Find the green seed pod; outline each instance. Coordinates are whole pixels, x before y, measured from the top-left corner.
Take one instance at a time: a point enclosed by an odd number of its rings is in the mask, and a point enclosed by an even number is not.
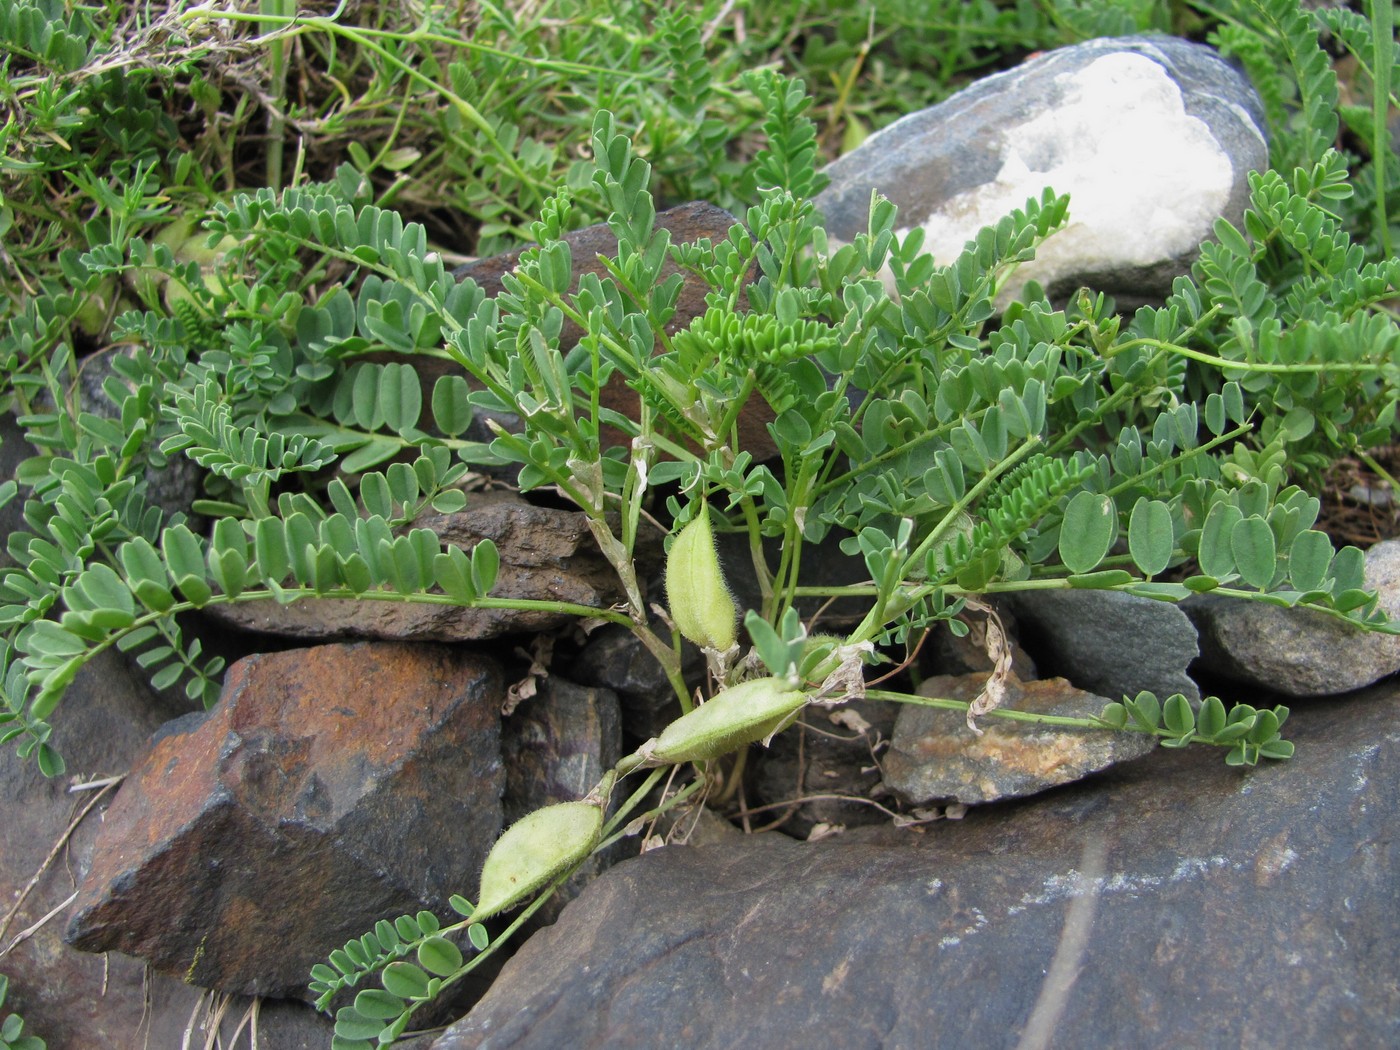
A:
[[[602,806],[591,802],[579,801],[547,806],[524,817],[505,831],[489,853],[483,867],[477,905],[471,920],[479,921],[513,906],[589,855],[600,839],[604,819]]]
[[[666,562],[666,587],[672,620],[683,636],[703,648],[726,651],[736,644],[738,611],[720,570],[707,505],[702,507],[700,514],[687,524],[673,542]]]
[[[707,760],[718,757],[749,743],[767,738],[790,723],[807,701],[806,693],[783,678],[767,677],[749,681],[725,690],[669,725],[651,745],[642,751],[645,764],[654,766]]]

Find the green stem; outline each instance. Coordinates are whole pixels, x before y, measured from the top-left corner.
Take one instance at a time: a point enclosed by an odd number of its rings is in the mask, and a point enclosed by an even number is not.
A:
[[[1369,5],[1373,39],[1372,132],[1373,138],[1372,171],[1375,188],[1376,221],[1383,256],[1390,259],[1393,255],[1387,211],[1386,167],[1391,153],[1388,123],[1394,41],[1394,13],[1391,0],[1370,0]]]
[[[1247,373],[1282,374],[1296,374],[1350,372],[1374,372],[1383,370],[1391,363],[1386,361],[1364,362],[1328,362],[1285,364],[1232,360],[1195,350],[1173,343],[1149,337],[1142,337],[1112,346],[1109,356],[1113,356],[1126,350],[1140,346],[1146,346],[1158,349],[1227,371],[1231,370]]]

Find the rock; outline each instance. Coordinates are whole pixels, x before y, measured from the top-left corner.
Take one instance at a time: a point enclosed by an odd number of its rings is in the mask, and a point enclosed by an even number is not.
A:
[[[1288,724],[1299,751],[1293,760],[1247,772],[1226,767],[1217,748],[1167,752],[1025,802],[976,808],[964,819],[925,826],[922,834],[860,830],[820,842],[659,849],[611,869],[515,955],[487,996],[435,1044],[434,1050],[678,1047],[944,1048],[1242,1046],[1367,1048],[1400,1044],[1400,987],[1395,980],[1400,914],[1394,907],[1400,843],[1393,831],[1400,767],[1400,693],[1391,686],[1358,699],[1300,710]]]
[[[926,247],[941,265],[954,260],[967,240],[1049,186],[1070,196],[1069,224],[1040,247],[1035,261],[1019,267],[1012,292],[1033,278],[1058,295],[1082,285],[1137,301],[1166,295],[1175,276],[1185,273],[1218,216],[1238,224],[1248,199],[1247,174],[1268,164],[1262,105],[1246,79],[1209,47],[1168,37],[1128,37],[1093,40],[1046,53],[1011,70],[980,80],[940,104],[900,119],[828,167],[832,182],[816,200],[833,238],[848,242],[866,229],[871,190],[877,190],[898,205],[903,228],[922,226],[927,232]]]
[[[851,827],[889,822],[888,811],[870,803],[880,802],[887,807],[894,805],[881,781],[880,761],[891,736],[898,711],[894,704],[871,701],[851,701],[832,710],[811,709],[799,725],[775,737],[769,749],[751,754],[758,767],[753,787],[757,804],[771,806],[801,798],[812,798],[805,803],[777,809],[751,818],[755,826],[765,826],[783,817],[782,830],[788,834],[806,838],[818,824]],[[817,731],[808,731],[804,723],[811,723]]]
[[[597,549],[582,512],[537,506],[508,491],[471,493],[466,508],[453,514],[427,513],[415,521],[414,526],[433,529],[443,541],[469,550],[486,537],[495,542],[502,558],[493,597],[569,602],[603,609],[625,598],[615,573]],[[569,614],[543,610],[484,609],[370,600],[304,599],[284,605],[270,599],[208,606],[209,614],[223,623],[241,628],[309,640],[364,638],[454,641],[495,638],[501,634],[550,631],[574,620]],[[649,556],[642,547],[643,562]]]
[[[499,668],[484,658],[438,647],[361,643],[249,657],[229,668],[221,701],[209,713],[189,714],[162,727],[114,800],[95,844],[92,867],[80,888],[65,938],[84,951],[122,951],[191,983],[230,992],[279,996],[304,996],[311,965],[382,919],[427,908],[448,915],[447,898],[471,883],[502,824],[499,712],[504,692]]]
[[[960,637],[943,624],[931,631],[923,649],[930,670],[943,676],[992,671],[993,662],[986,650],[986,636],[983,613],[968,616],[970,631]],[[988,600],[1001,621],[1003,632],[1012,654],[1012,670],[1023,682],[1040,677],[1035,662],[1020,644],[1020,625],[1008,602],[1008,595],[997,595]]]
[[[1318,612],[1269,606],[1257,602],[1204,594],[1183,604],[1201,634],[1201,670],[1262,687],[1290,697],[1327,696],[1356,691],[1400,670],[1400,636],[1363,631]],[[1400,619],[1400,540],[1384,540],[1366,551],[1365,587],[1379,591],[1379,605],[1392,620]]]
[[[552,674],[538,684],[538,693],[520,703],[502,725],[502,756],[506,772],[503,814],[508,825],[547,805],[582,799],[597,785],[604,771],[614,766],[622,756],[621,718],[618,697],[609,690],[584,688]],[[541,925],[553,922],[564,905],[618,856],[616,850],[591,856],[531,920]]]
[[[23,429],[19,425],[13,413],[0,411],[0,482],[12,480],[19,464],[25,459],[36,454],[36,450],[28,443]],[[0,537],[7,537],[14,532],[28,527],[23,518],[23,493],[18,493],[9,502],[0,507]],[[0,543],[0,568],[15,564],[4,543]]]
[[[1187,616],[1177,605],[1110,591],[1068,590],[1027,592],[1008,597],[1021,628],[1021,640],[1035,651],[1038,665],[1045,674],[1066,677],[1078,687],[1115,700],[1150,689],[1161,701],[1178,692],[1195,702],[1200,699],[1199,687],[1186,671],[1199,654],[1196,630]]]
[[[681,714],[679,703],[664,671],[658,661],[628,629],[619,625],[608,624],[593,632],[568,669],[568,673],[581,682],[615,691],[621,704],[624,729],[640,742],[658,735],[667,725]],[[689,643],[684,643],[683,656],[686,671],[696,672],[703,666],[699,652]],[[661,628],[663,639],[667,633],[656,620],[653,628]]]
[[[891,745],[883,763],[883,783],[911,804],[950,800],[971,804],[1028,795],[1075,780],[1119,762],[1131,760],[1156,749],[1156,738],[1144,734],[1056,727],[984,716],[977,721],[983,735],[974,736],[963,713],[903,704],[896,721]],[[1100,714],[1108,700],[1080,690],[1061,678],[1021,683],[1012,674],[1002,707],[1058,716],[1089,717]],[[979,673],[962,676],[927,678],[918,689],[919,695],[970,701],[982,690],[988,675]]]
[[[203,1046],[213,1005],[202,990],[148,970],[137,960],[115,953],[99,958],[63,944],[64,903],[92,864],[93,844],[113,794],[95,788],[69,793],[69,784],[96,781],[126,773],[162,719],[156,700],[114,651],[98,654],[77,677],[53,719],[53,742],[67,761],[72,777],[46,781],[32,762],[18,759],[11,744],[0,746],[0,798],[5,799],[5,819],[0,822],[0,971],[11,977],[5,1012],[15,1011],[26,1019],[25,1032],[45,1038],[49,1050],[76,1050],[180,1047],[187,1026],[196,1034],[195,1046]],[[334,1023],[305,1004],[263,1001],[258,1010],[258,1046],[267,1050],[319,1050],[329,1044]],[[11,908],[67,828],[91,801],[91,807],[12,916]],[[239,997],[231,1001],[220,1025],[227,1047],[252,1000]]]

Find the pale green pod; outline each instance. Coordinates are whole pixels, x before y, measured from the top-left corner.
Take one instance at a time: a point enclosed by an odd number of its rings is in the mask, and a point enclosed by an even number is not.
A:
[[[714,759],[748,743],[764,739],[791,722],[807,701],[806,693],[783,678],[767,677],[749,681],[722,691],[706,703],[671,723],[649,747],[644,749],[646,764],[654,766]]]
[[[673,542],[666,563],[666,587],[671,616],[676,627],[686,639],[703,648],[726,651],[736,645],[738,609],[721,572],[709,518],[708,507],[704,506],[698,515],[685,526]]]
[[[600,840],[604,819],[602,806],[589,802],[579,801],[546,806],[524,817],[504,832],[489,853],[483,867],[477,904],[472,920],[479,921],[513,906],[589,855]]]

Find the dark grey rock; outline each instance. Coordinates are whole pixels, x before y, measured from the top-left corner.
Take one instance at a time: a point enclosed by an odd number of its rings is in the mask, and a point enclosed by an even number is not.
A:
[[[614,691],[620,700],[625,731],[640,741],[656,736],[681,713],[679,702],[661,665],[640,641],[624,626],[608,624],[593,632],[567,672],[581,682]],[[695,672],[703,666],[698,650],[689,643],[684,643],[683,656],[688,671]],[[654,626],[665,631],[657,620]]]
[[[1020,624],[1022,643],[1031,645],[1042,673],[1065,677],[1081,688],[1115,700],[1148,689],[1163,700],[1178,692],[1195,702],[1200,699],[1199,687],[1186,671],[1199,654],[1196,631],[1187,615],[1174,604],[1111,591],[1068,590],[1028,592],[1008,596]]]
[[[1132,1047],[1365,1048],[1400,1045],[1400,984],[1397,980],[1399,839],[1392,833],[1400,771],[1400,694],[1391,688],[1297,712],[1288,725],[1299,751],[1292,761],[1248,771],[1227,768],[1215,748],[1167,752],[1025,802],[974,808],[965,819],[928,825],[920,834],[859,830],[820,843],[660,849],[612,868],[512,959],[489,994],[435,1044],[435,1050],[516,1050],[821,1046],[833,1050],[1001,1050],[1014,1046]]]
[[[1174,277],[1186,270],[1219,215],[1238,223],[1247,201],[1247,172],[1268,166],[1262,106],[1247,80],[1211,48],[1171,37],[1144,37],[1097,39],[1043,54],[1012,70],[980,80],[944,102],[906,117],[876,134],[826,169],[833,182],[816,200],[834,238],[848,242],[866,229],[871,190],[877,190],[900,207],[899,227],[927,229],[926,247],[941,264],[952,261],[969,238],[1048,186],[1071,196],[1069,225],[1043,245],[1036,261],[1018,269],[1015,284],[1034,277],[1056,294],[1084,284],[1134,301],[1165,295]]]
[[[1156,738],[1144,734],[1069,728],[1006,720],[987,715],[978,719],[981,736],[972,733],[962,712],[903,704],[896,720],[891,746],[883,762],[883,783],[911,804],[950,800],[970,804],[1028,795],[1079,779],[1116,763],[1140,757],[1156,749]],[[1049,715],[1083,718],[1099,715],[1108,701],[1104,697],[1087,693],[1058,678],[1023,683],[1011,675],[1002,707]],[[988,675],[977,673],[962,676],[927,678],[917,690],[923,696],[972,701],[983,688]]]
[[[615,765],[622,755],[621,715],[617,696],[609,690],[582,687],[552,674],[539,682],[537,694],[521,702],[502,725],[502,757],[506,772],[505,793],[501,803],[507,826],[546,805],[582,799],[597,785],[605,770]],[[564,905],[620,854],[615,850],[591,856],[531,919],[541,925],[553,922]]]
[[[382,919],[426,909],[448,915],[448,896],[471,884],[502,825],[499,721],[504,689],[499,668],[486,659],[436,646],[360,643],[268,654],[241,661],[229,669],[221,701],[209,712],[184,716],[163,727],[123,784],[94,843],[92,865],[73,905],[65,939],[86,952],[122,951],[146,959],[156,969],[197,985],[237,993],[295,997],[305,995],[310,966]]]
[[[24,432],[11,412],[2,412],[0,416],[0,482],[12,480],[19,464],[25,459],[36,454],[36,450],[27,441]],[[0,566],[9,566],[15,563],[3,541],[13,532],[27,527],[23,517],[23,492],[18,494],[0,509]]]
[[[182,454],[167,456],[154,450],[155,461],[146,467],[144,474],[146,500],[168,516],[179,515],[190,517],[192,504],[200,494],[204,472],[195,462]],[[132,353],[128,347],[114,346],[101,349],[82,360],[78,373],[76,388],[79,409],[108,419],[120,419],[120,409],[107,393],[105,387],[109,379],[115,376],[112,363],[114,356]],[[199,529],[197,520],[192,527]]]
[[[1290,697],[1337,695],[1365,687],[1400,670],[1400,636],[1362,630],[1318,612],[1269,606],[1257,602],[1205,594],[1183,604],[1200,632],[1201,650],[1200,667],[1207,672],[1256,685]],[[1366,552],[1365,580],[1367,588],[1379,591],[1379,604],[1392,620],[1400,619],[1400,539],[1378,542]]]
[[[804,838],[819,824],[849,827],[886,823],[891,819],[887,810],[894,803],[881,783],[880,762],[892,734],[898,710],[896,705],[872,701],[851,701],[835,709],[811,708],[798,725],[774,738],[769,748],[750,754],[757,766],[753,792],[758,805],[772,806],[798,799],[810,799],[754,816],[754,825],[767,825],[781,819],[784,833]]]
[[[936,625],[926,640],[923,648],[929,672],[944,675],[958,675],[976,672],[989,672],[994,664],[986,649],[986,627],[979,627],[983,613],[971,618],[970,630],[959,637],[945,625]],[[1036,662],[1020,643],[1021,626],[1008,601],[1009,595],[998,595],[984,600],[994,608],[1001,623],[1004,638],[1010,647],[1013,672],[1024,682],[1040,677]]]

